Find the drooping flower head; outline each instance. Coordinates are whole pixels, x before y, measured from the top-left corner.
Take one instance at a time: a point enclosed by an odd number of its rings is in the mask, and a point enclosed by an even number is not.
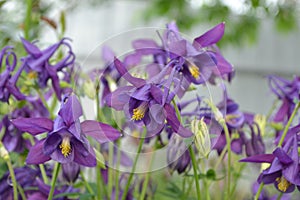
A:
[[[54,90],[58,99],[61,100],[62,90],[60,86],[60,80],[58,74],[58,72],[62,71],[66,68],[71,67],[74,65],[75,56],[73,52],[71,47],[67,41],[69,40],[65,38],[53,45],[41,51],[35,44],[31,43],[23,38],[21,38],[23,45],[25,49],[28,54],[22,61],[25,66],[26,71],[28,72],[29,76],[38,78],[38,83],[40,88],[45,88],[49,79],[50,79]],[[58,61],[53,61],[53,56],[58,50],[62,45],[68,49],[67,55]]]
[[[18,79],[21,73],[24,68],[22,65],[13,76],[13,74],[11,74],[15,71],[17,63],[17,57],[13,51],[12,50],[13,48],[9,46],[3,48],[0,52],[0,96],[0,101],[7,102],[10,96],[13,95],[17,100],[21,100],[25,99],[25,95],[20,92],[16,85]],[[3,67],[5,69],[1,69]]]

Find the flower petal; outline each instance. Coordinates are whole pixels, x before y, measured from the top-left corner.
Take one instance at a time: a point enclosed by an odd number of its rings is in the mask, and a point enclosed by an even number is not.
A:
[[[180,123],[176,115],[175,109],[169,104],[165,104],[164,109],[165,107],[165,111],[167,114],[167,120],[174,132],[175,132],[181,136],[187,138],[185,137],[189,137],[193,135],[193,133],[189,130],[183,127]]]
[[[132,84],[136,87],[138,88],[141,87],[141,86],[146,84],[146,81],[144,79],[133,77],[128,71],[122,62],[116,58],[115,57],[114,63],[116,67],[117,70],[123,78]]]
[[[77,120],[82,114],[83,113],[81,105],[79,101],[75,95],[73,94],[68,97],[67,98],[61,108],[58,114],[62,117],[67,126],[69,126]]]
[[[224,35],[225,23],[226,22],[222,22],[211,29],[202,35],[194,39],[193,45],[200,45],[202,47],[206,47],[213,44],[217,43],[222,37]]]
[[[120,132],[109,125],[99,122],[91,120],[87,120],[83,122],[82,121],[81,126],[83,134],[90,136],[97,140],[100,144],[103,143],[113,141],[117,139],[122,135]]]
[[[48,132],[52,131],[53,125],[53,121],[47,118],[18,118],[13,120],[12,121],[13,125],[17,127],[18,129],[22,131],[31,133],[32,135],[36,135],[41,133]]]
[[[27,164],[40,164],[45,162],[51,159],[51,158],[43,153],[43,148],[45,140],[39,140],[35,145],[30,148],[26,161]]]
[[[248,157],[240,160],[239,162],[247,162],[262,163],[270,163],[274,160],[275,156],[272,154],[260,154],[262,155],[257,155]]]

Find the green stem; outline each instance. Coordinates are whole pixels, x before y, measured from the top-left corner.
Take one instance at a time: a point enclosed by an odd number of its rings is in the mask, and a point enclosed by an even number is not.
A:
[[[117,153],[117,161],[116,166],[115,181],[115,197],[118,197],[119,195],[119,170],[120,164],[121,152],[119,147],[120,145],[120,140],[117,140],[117,148],[118,146]]]
[[[191,179],[188,183],[188,188],[185,194],[184,194],[182,199],[185,199],[183,200],[187,199],[188,196],[191,190],[190,188],[192,187],[193,179]]]
[[[91,187],[89,183],[87,181],[82,170],[81,169],[80,174],[82,179],[84,184],[85,184],[85,186],[90,194],[94,196],[94,192]]]
[[[281,147],[285,138],[285,137],[292,122],[300,106],[300,102],[298,102],[295,107],[292,114],[291,115],[291,116],[288,121],[286,126],[285,127],[282,135],[280,140],[278,144],[278,147]]]
[[[113,185],[113,158],[114,149],[113,149],[114,147],[114,145],[111,141],[109,144],[109,153],[108,151],[109,156],[108,161],[109,165],[108,170],[108,191],[109,199],[112,193]]]
[[[227,155],[227,186],[226,199],[230,199],[231,183],[231,168],[230,170],[231,166],[231,139],[229,133],[228,128],[225,122],[223,123],[223,127],[225,134],[226,139]]]
[[[32,0],[27,0],[26,2],[27,6],[26,13],[25,22],[24,31],[24,35],[26,40],[30,40],[29,35],[30,27],[31,23],[32,7]]]
[[[225,154],[226,154],[227,148],[223,148],[223,149],[219,157],[218,158],[218,159],[214,167],[214,170],[217,170],[218,167],[224,158]]]
[[[13,196],[14,200],[18,200],[18,196],[17,183],[15,175],[12,164],[10,159],[9,157],[6,161],[9,171],[11,179],[13,186]]]
[[[196,160],[194,151],[191,145],[190,145],[188,149],[189,149],[189,153],[191,158],[193,169],[194,175],[194,179],[196,186],[197,195],[197,199],[200,200],[201,198],[201,193],[199,181],[198,174],[197,170],[198,172],[197,162]]]
[[[48,184],[49,182],[48,177],[47,177],[45,169],[43,164],[39,164],[39,166],[42,176],[42,178],[45,184]]]
[[[51,189],[48,196],[48,200],[52,200],[55,188],[55,186],[58,175],[60,169],[60,165],[61,165],[58,161],[55,165],[53,173],[53,175],[51,183]]]
[[[26,196],[22,187],[18,184],[17,186],[18,188],[19,193],[21,196],[22,200],[27,200]]]
[[[139,156],[141,152],[142,148],[145,138],[147,132],[146,129],[143,132],[142,137],[139,142],[137,153],[135,157],[135,158],[132,169],[130,174],[126,185],[122,196],[122,200],[125,200],[130,186],[131,182],[133,178],[134,173],[136,169],[137,164]]]
[[[258,200],[261,192],[264,186],[264,184],[262,181],[257,192],[254,198],[254,200]]]
[[[281,198],[283,194],[284,193],[280,193],[277,198],[276,200],[281,200]]]
[[[150,179],[151,169],[154,157],[154,152],[150,159],[149,167],[148,171],[145,176],[145,180],[144,180],[141,194],[139,199],[142,200],[144,200],[146,193],[148,185]],[[154,150],[155,152],[155,149]]]

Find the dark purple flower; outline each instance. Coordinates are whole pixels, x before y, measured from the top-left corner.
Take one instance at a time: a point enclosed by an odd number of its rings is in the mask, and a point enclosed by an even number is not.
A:
[[[272,154],[263,154],[249,157],[241,160],[241,162],[270,163],[270,167],[269,167],[261,173],[258,179],[258,183],[270,184],[273,183],[278,190],[284,193],[288,193],[293,192],[296,186],[300,187],[300,176],[299,165],[298,144],[297,135],[294,135],[294,137],[290,138],[284,146],[283,148],[279,147],[274,150]]]
[[[47,137],[39,141],[31,148],[27,157],[27,164],[38,164],[43,163],[51,159],[61,163],[67,163],[74,162],[84,166],[87,166],[91,167],[96,165],[96,160],[93,148],[89,144],[86,135],[90,136],[100,143],[112,141],[120,137],[121,136],[120,132],[108,125],[97,121],[87,120],[80,123],[79,118],[82,114],[82,108],[76,96],[72,94],[70,96],[65,98],[58,113],[57,118],[53,121],[47,118],[20,118],[13,120],[13,124],[18,128],[23,131],[29,132],[33,135],[37,135],[41,133],[48,132]]]
[[[142,126],[146,126],[148,135],[149,137],[160,133],[165,125],[165,120],[167,121],[175,133],[177,133],[183,137],[189,137],[193,134],[181,125],[176,115],[175,109],[171,106],[170,102],[174,97],[178,88],[174,88],[175,92],[170,91],[172,80],[173,82],[172,72],[168,80],[163,80],[167,73],[168,66],[159,74],[147,80],[147,81],[143,79],[134,77],[129,73],[124,65],[117,59],[115,59],[115,65],[118,71],[126,81],[133,85],[120,87],[106,97],[106,103],[107,105],[117,110],[124,110],[126,116],[132,121],[137,124],[141,124]]]
[[[42,88],[45,88],[49,79],[50,79],[54,90],[58,99],[60,100],[62,91],[61,92],[60,81],[58,76],[58,72],[63,71],[63,69],[71,66],[72,67],[74,63],[75,57],[72,51],[71,47],[66,38],[63,39],[57,43],[41,51],[35,44],[31,43],[23,38],[21,38],[24,47],[28,54],[28,57],[23,58],[23,62],[26,67],[27,72],[32,73],[37,73],[39,86]],[[67,55],[53,65],[51,59],[53,56],[61,46],[65,46],[68,50]]]
[[[281,105],[274,116],[273,121],[275,122],[279,122],[286,123],[294,109],[295,105],[295,99],[296,101],[300,99],[300,78],[299,76],[295,76],[293,80],[288,80],[278,76],[272,75],[273,76],[268,76],[269,82],[269,86],[272,91],[277,97],[277,98],[281,100]]]
[[[16,85],[18,79],[21,73],[24,68],[24,65],[20,66],[16,73],[13,76],[12,74],[14,71],[17,64],[17,58],[14,52],[12,52],[12,47],[8,46],[3,48],[0,52],[0,101],[7,102],[11,94],[12,95],[18,100],[22,100],[25,99],[25,95],[22,94],[19,90]],[[2,70],[1,67],[6,67]]]

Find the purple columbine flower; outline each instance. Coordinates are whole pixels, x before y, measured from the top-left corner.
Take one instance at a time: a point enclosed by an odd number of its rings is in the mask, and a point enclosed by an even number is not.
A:
[[[28,54],[24,59],[23,57],[23,63],[27,72],[31,75],[37,72],[38,82],[40,87],[45,88],[49,79],[50,79],[54,90],[58,99],[61,100],[61,96],[62,92],[59,82],[58,72],[63,71],[64,68],[74,65],[75,56],[72,51],[72,49],[66,38],[63,39],[57,43],[41,51],[35,44],[31,43],[23,38],[21,38],[24,47]],[[51,63],[51,59],[55,53],[62,46],[67,47],[68,51],[66,56],[54,64]]]
[[[33,135],[37,135],[48,131],[47,137],[37,142],[30,150],[26,160],[28,164],[38,164],[43,163],[51,159],[61,163],[67,163],[74,162],[84,166],[92,167],[96,165],[96,160],[93,148],[90,145],[86,137],[87,135],[92,137],[100,143],[112,141],[120,137],[121,133],[107,124],[91,120],[87,120],[80,123],[79,118],[82,114],[82,108],[77,98],[73,93],[64,99],[58,114],[57,118],[53,121],[47,118],[19,118],[12,121],[15,126],[21,130],[31,133]]]
[[[2,66],[6,68],[1,70],[0,71],[0,101],[7,102],[10,96],[13,95],[17,100],[21,100],[25,99],[25,95],[22,94],[19,90],[16,85],[18,79],[21,73],[25,66],[21,66],[13,76],[12,74],[14,71],[17,64],[17,58],[14,52],[12,52],[12,47],[8,46],[3,48],[0,52],[0,70]],[[2,63],[4,60],[5,64]]]
[[[126,81],[133,85],[131,86],[118,87],[116,90],[107,96],[106,101],[107,105],[117,110],[123,110],[128,118],[136,124],[140,124],[146,127],[149,138],[150,137],[161,132],[165,125],[165,119],[173,130],[176,133],[184,137],[189,137],[193,135],[189,130],[182,126],[178,119],[174,108],[170,103],[174,97],[178,88],[175,88],[174,91],[170,91],[171,85],[174,75],[174,69],[171,73],[170,77],[166,80],[163,79],[167,74],[167,67],[159,74],[147,80],[135,77],[131,75],[121,61],[115,58],[115,65],[118,71]]]
[[[270,184],[273,183],[277,189],[281,192],[286,193],[290,193],[294,191],[296,185],[300,190],[300,174],[299,165],[298,144],[297,135],[295,135],[287,141],[283,148],[279,147],[274,150],[272,154],[263,154],[249,157],[241,160],[241,162],[267,163],[270,163],[270,166],[261,173],[258,179],[258,183]]]
[[[282,103],[280,107],[276,113],[273,119],[274,122],[279,122],[286,123],[290,116],[295,106],[295,100],[299,100],[300,98],[300,76],[295,76],[293,80],[288,80],[278,76],[272,75],[273,76],[268,76],[269,82],[269,86],[272,91]]]

